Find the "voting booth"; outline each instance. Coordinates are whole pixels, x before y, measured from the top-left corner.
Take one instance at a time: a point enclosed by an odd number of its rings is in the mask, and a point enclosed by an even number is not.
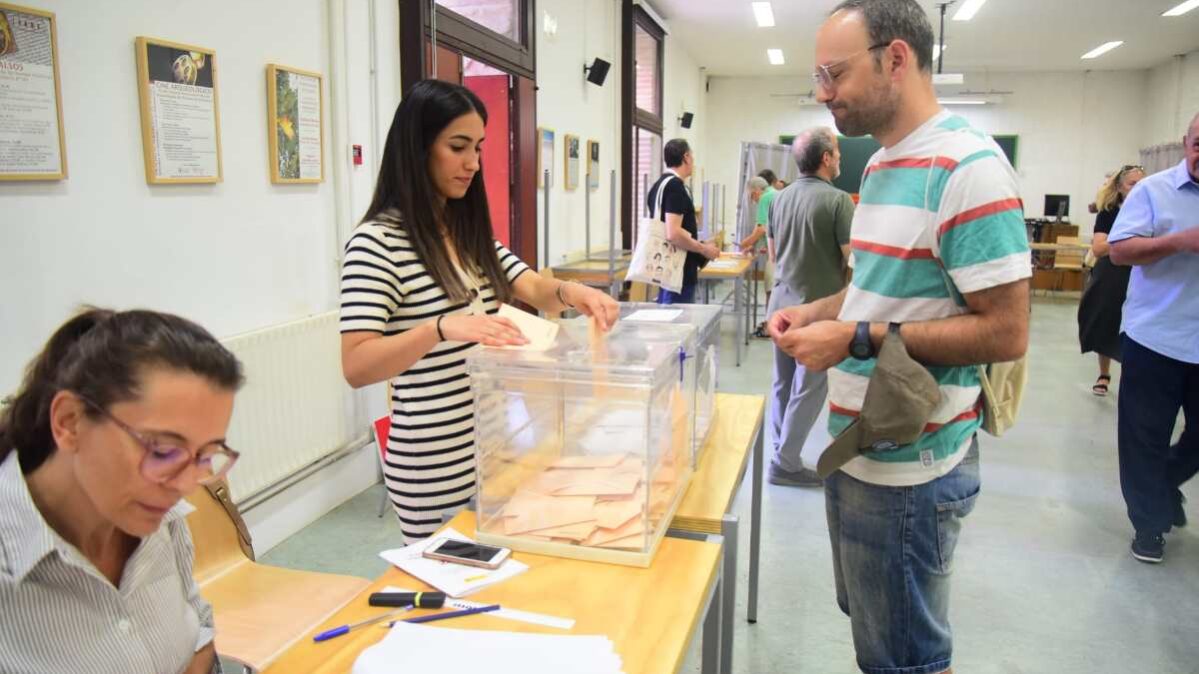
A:
[[[697,329],[691,325],[649,321],[619,321],[608,334],[596,332],[586,318],[563,321],[552,343],[546,349],[478,348],[467,357],[476,413],[478,541],[527,552],[648,567],[692,475],[697,379]]]

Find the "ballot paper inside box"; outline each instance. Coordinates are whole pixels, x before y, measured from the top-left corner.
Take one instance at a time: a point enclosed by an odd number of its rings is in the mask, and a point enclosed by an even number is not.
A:
[[[620,322],[606,335],[594,332],[586,319],[564,321],[552,347],[540,352],[477,348],[467,359],[476,411],[475,429],[478,495],[477,540],[527,552],[648,567],[691,477],[696,383],[695,334],[694,326]]]
[[[693,432],[693,468],[697,467],[716,415],[716,401],[717,375],[719,367],[720,325],[723,309],[720,305],[703,305],[687,304],[661,305],[650,303],[625,302],[620,305],[621,320],[644,323],[661,323],[695,326],[696,332],[695,367],[696,371],[695,412],[695,428]]]

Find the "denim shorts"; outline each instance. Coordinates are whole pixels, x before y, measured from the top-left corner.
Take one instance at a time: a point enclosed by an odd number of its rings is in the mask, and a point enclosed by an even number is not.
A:
[[[975,437],[961,462],[948,474],[925,484],[908,487],[892,487],[864,483],[839,470],[825,480],[826,511],[831,543],[838,605],[850,617],[858,667],[867,674],[937,674],[951,666],[952,637],[948,616],[952,560],[963,518],[972,510],[980,488],[978,444]]]

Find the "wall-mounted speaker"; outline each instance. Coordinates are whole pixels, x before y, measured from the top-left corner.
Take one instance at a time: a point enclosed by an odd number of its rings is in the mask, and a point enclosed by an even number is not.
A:
[[[684,112],[679,119],[681,127],[685,129],[689,129],[692,124],[694,116],[692,112]]]
[[[584,65],[584,72],[587,81],[601,87],[604,83],[611,64],[603,59],[595,58],[590,66]]]

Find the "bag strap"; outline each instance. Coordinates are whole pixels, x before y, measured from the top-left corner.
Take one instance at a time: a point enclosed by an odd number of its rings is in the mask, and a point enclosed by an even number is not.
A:
[[[667,184],[673,177],[678,177],[671,173],[667,173],[660,182],[655,197],[656,204],[654,210],[650,212],[650,217],[660,219],[665,223],[665,218],[660,216],[662,212],[662,203],[664,191]]]
[[[204,485],[210,496],[220,504],[234,524],[238,533],[239,545],[248,559],[255,562],[255,556],[252,544],[252,539],[247,527],[237,507],[232,500],[226,483],[222,481]]]

